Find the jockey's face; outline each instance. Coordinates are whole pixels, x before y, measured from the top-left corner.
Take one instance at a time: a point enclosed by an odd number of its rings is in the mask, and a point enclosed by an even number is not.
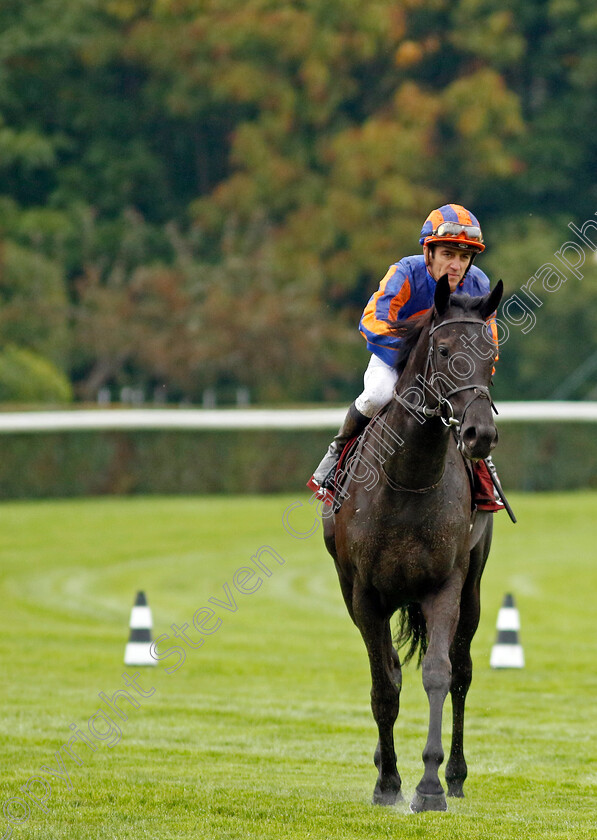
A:
[[[448,277],[451,291],[453,292],[463,278],[469,266],[473,252],[469,250],[464,250],[446,245],[435,245],[435,247],[424,246],[423,250],[428,271],[436,281],[446,273]]]

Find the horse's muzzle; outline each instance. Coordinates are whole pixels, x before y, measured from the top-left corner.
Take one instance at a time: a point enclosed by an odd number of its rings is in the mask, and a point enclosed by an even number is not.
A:
[[[468,425],[461,431],[460,442],[460,448],[463,454],[468,458],[472,460],[484,459],[489,456],[491,452],[496,446],[498,442],[498,432],[496,426],[492,423],[488,424],[474,424]]]

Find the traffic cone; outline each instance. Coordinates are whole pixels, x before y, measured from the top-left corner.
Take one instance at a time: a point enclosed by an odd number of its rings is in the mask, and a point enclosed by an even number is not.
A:
[[[514,599],[511,594],[506,594],[498,614],[497,625],[497,638],[491,652],[490,663],[490,668],[524,668],[524,653],[519,639],[520,619],[518,610],[515,606]]]
[[[125,665],[156,665],[157,661],[150,655],[150,648],[152,640],[152,614],[143,591],[138,591],[135,602],[131,611],[129,639],[125,649],[124,660]]]

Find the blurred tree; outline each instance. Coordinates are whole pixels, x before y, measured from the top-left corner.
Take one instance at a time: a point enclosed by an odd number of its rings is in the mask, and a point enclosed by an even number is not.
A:
[[[73,394],[70,383],[63,372],[45,358],[30,350],[7,344],[0,352],[0,403],[15,402],[30,404],[47,403],[59,404],[71,402]]]
[[[498,8],[489,0],[460,0],[451,6],[448,39],[460,55],[472,65],[490,65],[501,77],[509,92],[518,98],[526,129],[511,146],[519,163],[506,193],[498,185],[480,183],[487,209],[498,215],[526,210],[532,212],[540,201],[544,213],[558,215],[566,206],[571,214],[585,217],[594,211],[597,198],[597,185],[593,176],[597,163],[597,143],[592,127],[597,117],[597,23],[593,0],[504,0]]]
[[[33,0],[5,0],[0,7],[0,239],[4,242],[0,344],[9,341],[69,367],[79,393],[90,398],[101,385],[168,383],[171,393],[196,400],[207,386],[248,386],[259,399],[348,399],[358,386],[367,354],[355,328],[359,313],[390,261],[418,250],[418,230],[429,209],[448,200],[468,204],[483,220],[489,246],[481,264],[516,286],[524,282],[522,253],[532,254],[535,268],[548,260],[567,217],[584,220],[595,211],[596,26],[592,0],[505,0],[498,9],[490,0]],[[529,381],[523,362],[546,352],[537,326],[509,362],[504,348],[509,395],[525,394]],[[547,315],[557,298],[567,330],[582,302],[565,288],[540,310]],[[545,224],[525,224],[540,205]]]
[[[264,400],[324,398],[329,379],[346,380],[343,359],[336,359],[334,352],[358,341],[329,320],[307,286],[295,284],[280,295],[273,281],[268,248],[255,249],[251,240],[268,241],[262,230],[263,220],[256,218],[251,228],[242,234],[230,226],[225,235],[222,259],[214,264],[200,260],[197,243],[183,236],[173,225],[168,230],[175,257],[172,265],[127,266],[126,254],[104,276],[101,263],[89,264],[77,284],[74,338],[78,387],[81,397],[92,400],[100,388],[111,384],[143,386],[146,392],[165,382],[171,395],[199,400],[205,387],[237,385],[249,388],[254,397]],[[320,367],[312,366],[312,346],[321,344],[330,348]]]
[[[54,364],[66,369],[68,361],[69,343],[69,304],[66,296],[64,280],[60,266],[40,254],[26,249],[10,241],[0,242],[0,346],[10,344],[29,349],[45,357]]]
[[[363,304],[390,261],[417,249],[417,233],[430,206],[469,192],[469,182],[509,177],[517,166],[505,144],[523,128],[515,97],[507,91],[498,73],[482,68],[459,79],[455,64],[452,83],[441,90],[417,82],[419,57],[442,66],[444,58],[438,38],[426,32],[424,43],[405,39],[411,5],[380,2],[263,4],[260,0],[226,4],[188,1],[160,3],[153,19],[140,21],[131,35],[132,48],[143,62],[172,112],[195,116],[203,126],[209,125],[215,152],[226,151],[228,167],[215,167],[221,176],[217,185],[193,204],[191,212],[210,249],[211,259],[223,259],[221,244],[231,218],[241,232],[259,211],[268,219],[271,235],[268,243],[274,286],[280,296],[299,283],[332,307],[327,316],[341,325],[344,309],[354,325]],[[227,123],[215,125],[209,118],[226,112]],[[467,156],[460,155],[463,137],[467,144]],[[449,130],[454,135],[449,144],[444,137]],[[206,158],[206,171],[214,169]]]
[[[526,215],[497,222],[491,236],[496,244],[486,255],[484,267],[494,279],[503,278],[505,285],[504,303],[513,298],[518,301],[505,314],[503,305],[501,318],[509,331],[500,348],[500,358],[494,379],[496,399],[549,399],[567,378],[597,351],[595,340],[597,328],[597,264],[591,251],[587,253],[577,272],[580,277],[564,267],[555,255],[566,240],[574,240],[567,226],[568,220],[565,216],[544,218],[540,215]],[[593,375],[571,394],[574,398],[588,397],[597,381]],[[542,284],[549,270],[544,268],[548,263],[561,274],[552,280],[554,291],[547,290]],[[578,255],[570,253],[570,259],[575,262]],[[528,283],[535,274],[539,278]]]

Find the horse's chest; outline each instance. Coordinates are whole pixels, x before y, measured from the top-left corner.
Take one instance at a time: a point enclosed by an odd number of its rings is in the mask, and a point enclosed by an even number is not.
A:
[[[450,516],[440,516],[417,522],[416,527],[402,517],[369,531],[369,536],[363,540],[362,529],[353,530],[350,551],[359,556],[360,576],[379,591],[393,592],[397,601],[412,597],[421,589],[441,585],[450,576],[457,564],[465,561],[467,554],[466,549],[467,531],[463,523],[455,524]]]

